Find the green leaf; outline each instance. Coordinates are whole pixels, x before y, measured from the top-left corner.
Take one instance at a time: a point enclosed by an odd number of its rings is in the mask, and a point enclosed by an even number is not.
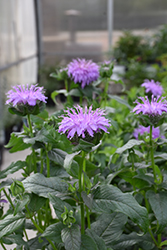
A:
[[[77,151],[82,150],[86,152],[90,152],[95,145],[94,144],[84,140],[80,139],[79,142],[80,143],[76,146],[75,146],[74,150]]]
[[[68,188],[68,186],[63,180],[58,177],[52,177],[48,178],[43,175],[39,173],[32,175],[31,176],[27,178],[22,182],[24,186],[26,191],[29,191],[34,193],[38,195],[43,197],[48,198],[48,193],[50,193],[54,195],[59,195],[62,193],[63,193],[67,192]]]
[[[106,246],[111,246],[111,243],[116,240],[120,237],[123,231],[125,225],[127,221],[127,216],[121,213],[113,213],[111,214],[102,214],[97,220],[97,221],[91,224],[91,230],[104,240]]]
[[[67,154],[64,161],[64,167],[69,175],[74,176],[72,177],[78,178],[79,171],[79,167],[78,163],[73,160],[75,156],[79,154],[80,152],[81,151],[77,152],[76,152],[72,154]]]
[[[2,239],[3,243],[9,245],[13,244],[17,244],[19,246],[23,246],[28,247],[28,246],[27,242],[24,241],[22,237],[22,235],[18,234],[14,235],[4,236]]]
[[[155,246],[155,245],[151,238],[149,234],[148,234],[141,236],[137,235],[134,231],[133,233],[129,234],[130,235],[126,234],[121,235],[121,236],[117,241],[116,240],[112,246],[114,250],[127,249],[137,244],[142,247],[143,250],[150,250],[154,248]]]
[[[21,137],[17,137],[14,132],[13,134],[12,132],[11,137],[9,142],[6,146],[5,144],[5,148],[12,148],[8,151],[11,153],[17,152],[18,151],[22,151],[30,147],[31,145],[32,144],[28,144],[24,143],[22,138]]]
[[[68,94],[72,96],[81,97],[82,95],[82,94],[79,90],[78,88],[73,88],[75,89],[70,90]]]
[[[167,240],[166,240],[162,242],[161,241],[160,247],[165,246],[167,245]]]
[[[150,190],[148,192],[147,190],[146,196],[149,201],[149,202],[154,213],[156,218],[157,218],[159,226],[157,232],[157,234],[160,234],[167,225],[167,212],[166,214],[167,208],[167,192],[165,191],[163,191],[156,193],[154,191]]]
[[[115,95],[108,95],[109,98],[113,99],[122,104],[129,108],[131,111],[132,109],[132,108],[128,103],[127,101]]]
[[[31,138],[24,138],[24,141],[25,143],[34,144],[36,140],[37,141],[46,143],[50,143],[55,144],[56,142],[56,141],[51,133],[53,131],[51,130],[47,130],[44,126],[37,134],[35,137]]]
[[[88,229],[86,230],[86,234],[92,238],[96,244],[97,248],[97,250],[106,250],[106,246],[104,240],[95,233],[95,231]]]
[[[56,105],[59,105],[59,103],[57,102],[55,97],[60,94],[64,94],[66,97],[68,93],[67,93],[66,89],[60,89],[62,90],[57,90],[51,93],[51,97],[53,101]]]
[[[69,227],[64,228],[61,232],[62,241],[63,241],[65,245],[65,249],[68,250],[78,250],[80,249],[81,241],[81,235],[80,230],[78,225],[72,225],[69,229]]]
[[[41,236],[42,237],[44,237],[53,241],[57,243],[58,243],[62,242],[61,235],[61,231],[65,228],[66,228],[65,224],[64,226],[62,222],[58,222],[58,223],[53,224],[47,227],[44,232]]]
[[[35,237],[30,239],[28,242],[29,249],[26,249],[24,250],[29,250],[30,249],[31,250],[41,250],[44,246],[48,245],[48,241],[45,239],[44,238],[42,242],[41,243],[39,236],[39,235]]]
[[[0,238],[1,238],[6,235],[8,235],[15,231],[24,223],[25,219],[24,215],[20,214],[18,214],[15,216],[14,217],[11,213],[10,215],[7,215],[2,221],[1,219],[0,228]]]
[[[64,214],[65,206],[69,211],[71,210],[73,211],[72,207],[71,206],[71,205],[64,201],[63,201],[59,198],[51,194],[48,194],[48,197],[53,206],[55,210],[55,212],[58,218],[61,220],[61,216],[63,212]]]
[[[27,195],[24,195],[22,200],[18,200],[18,201],[15,208],[14,212],[14,216],[24,208],[26,204],[29,204],[27,203],[31,200],[30,199],[29,195],[25,194]]]
[[[119,148],[118,147],[115,153],[121,154],[128,149],[130,149],[134,147],[134,146],[138,146],[142,144],[143,143],[145,142],[141,140],[130,139],[132,140],[130,140],[123,146]]]
[[[1,171],[0,172],[0,179],[6,178],[9,174],[12,174],[16,172],[26,166],[26,162],[24,161],[16,161],[15,163],[13,162],[5,169]]]
[[[43,197],[41,197],[33,193],[31,193],[30,202],[28,205],[28,209],[29,207],[30,211],[35,212],[37,211],[45,205],[47,199]]]
[[[93,200],[94,198],[93,207],[94,209],[99,212],[100,211],[108,213],[115,212],[120,212],[130,217],[131,220],[136,223],[141,227],[144,232],[147,232],[149,224],[148,214],[146,208],[140,206],[132,195],[128,193],[123,193],[116,187],[112,185],[102,185],[96,189],[93,193]]]
[[[81,245],[80,250],[98,250],[96,243],[94,241],[90,236],[86,235],[82,235],[81,238]]]
[[[67,154],[66,152],[60,149],[55,149],[54,147],[54,149],[48,152],[48,155],[49,159],[61,165],[62,166],[64,166],[64,160]]]
[[[45,110],[43,111],[37,115],[30,115],[31,121],[31,122],[39,124],[43,124],[43,123],[48,117],[48,112]]]

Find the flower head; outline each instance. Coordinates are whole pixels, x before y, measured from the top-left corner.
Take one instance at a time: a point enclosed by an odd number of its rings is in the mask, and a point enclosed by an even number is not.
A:
[[[139,99],[144,103],[140,103],[140,102],[136,100],[135,103],[137,103],[136,107],[134,108],[132,112],[135,112],[137,114],[141,113],[145,115],[152,116],[161,116],[163,112],[167,112],[167,101],[163,99],[165,99],[165,97],[161,97],[159,100],[160,97],[155,97],[152,95],[151,103],[146,95],[145,99],[144,97],[139,97]]]
[[[72,78],[72,80],[76,83],[81,83],[81,87],[83,88],[87,85],[88,85],[92,82],[97,80],[99,76],[99,66],[91,60],[79,59],[79,58],[77,59],[73,59],[67,66],[67,68],[68,76]]]
[[[161,96],[163,92],[163,88],[160,84],[160,82],[156,82],[153,80],[149,81],[147,78],[141,86],[146,88],[146,93],[150,93],[149,92],[153,94],[155,96]]]
[[[47,97],[44,96],[43,91],[43,87],[37,87],[37,83],[36,85],[31,85],[30,87],[27,83],[27,85],[18,85],[13,87],[13,89],[7,92],[7,96],[8,100],[7,99],[6,104],[12,104],[13,108],[14,107],[19,104],[24,104],[24,105],[28,104],[30,106],[34,106],[39,102],[46,102]]]
[[[144,135],[144,133],[149,134],[150,132],[150,126],[146,127],[141,125],[139,127],[134,130],[133,135],[136,139],[138,139],[139,135]],[[152,138],[155,139],[160,137],[160,132],[160,131],[159,127],[155,127],[157,128],[152,127]],[[165,137],[163,136],[161,136],[161,137]]]
[[[84,111],[83,108],[78,105],[76,107],[69,109],[66,111],[67,115],[62,115],[63,119],[60,123],[59,130],[59,132],[66,133],[67,133],[67,138],[71,139],[76,135],[79,137],[85,138],[86,134],[89,134],[89,136],[93,137],[94,133],[98,133],[102,131],[107,132],[107,127],[111,126],[110,125],[109,120],[104,117],[105,113],[104,110],[98,109],[94,111],[92,110],[92,106],[88,109],[86,106]]]

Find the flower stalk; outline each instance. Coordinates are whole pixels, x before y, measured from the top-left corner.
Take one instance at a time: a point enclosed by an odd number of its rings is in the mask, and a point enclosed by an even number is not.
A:
[[[156,184],[156,173],[155,169],[154,154],[153,142],[152,137],[152,124],[150,127],[150,142],[151,156],[152,169],[153,169],[154,181]]]

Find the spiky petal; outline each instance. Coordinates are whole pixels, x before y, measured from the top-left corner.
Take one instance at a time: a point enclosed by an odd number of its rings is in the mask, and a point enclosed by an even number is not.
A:
[[[81,87],[83,88],[87,85],[88,85],[92,82],[97,80],[99,76],[99,66],[95,63],[91,61],[93,60],[88,60],[77,58],[79,59],[73,59],[67,66],[67,72],[69,77],[76,83],[81,83]]]
[[[160,98],[160,96],[156,97],[155,98],[152,94],[151,103],[146,95],[145,99],[144,97],[139,97],[139,99],[144,103],[140,103],[140,102],[136,100],[135,103],[137,104],[135,108],[134,108],[132,112],[137,113],[135,114],[139,114],[141,113],[145,115],[152,116],[161,116],[163,112],[167,113],[167,102],[164,96]]]
[[[149,93],[149,91],[152,95],[157,96],[161,96],[163,92],[163,88],[160,84],[160,82],[156,82],[153,80],[149,80],[147,78],[141,86],[146,88],[146,93]]]
[[[71,139],[76,135],[79,137],[85,138],[85,133],[88,133],[92,138],[94,135],[94,133],[98,133],[101,131],[107,132],[107,127],[111,126],[110,125],[109,120],[105,118],[105,114],[104,110],[100,109],[96,109],[95,111],[92,110],[92,106],[88,109],[86,106],[84,111],[83,108],[78,105],[78,106],[69,109],[65,111],[67,115],[62,115],[63,119],[60,123],[59,130],[60,133],[67,133],[67,138]]]
[[[8,91],[6,95],[7,95],[8,101],[7,99],[6,104],[10,104],[14,107],[19,104],[27,104],[30,106],[34,106],[36,105],[38,101],[47,103],[46,102],[47,97],[44,96],[43,91],[43,87],[37,87],[37,84],[29,86],[28,84],[26,85],[20,85],[14,86],[12,90]]]

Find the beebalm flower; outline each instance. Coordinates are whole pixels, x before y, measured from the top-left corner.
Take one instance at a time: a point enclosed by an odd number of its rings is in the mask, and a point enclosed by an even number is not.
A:
[[[145,133],[149,135],[150,133],[150,126],[146,127],[141,125],[139,127],[134,130],[133,135],[137,140],[139,136],[140,135],[144,135]],[[155,139],[159,138],[160,136],[160,131],[159,127],[154,128],[153,126],[152,129],[152,138]],[[164,136],[161,136],[161,138],[164,138]]]
[[[146,93],[150,93],[149,92],[155,96],[161,96],[163,92],[163,88],[160,84],[160,82],[156,82],[153,80],[149,81],[147,78],[141,86],[146,88]]]
[[[78,105],[76,107],[66,110],[66,115],[62,115],[63,119],[60,123],[59,130],[57,130],[61,133],[67,134],[67,138],[71,139],[75,136],[83,138],[85,138],[87,134],[91,137],[94,137],[94,134],[99,133],[103,132],[101,131],[107,132],[107,127],[111,126],[110,125],[109,120],[105,118],[105,114],[104,110],[98,108],[94,112],[91,105],[89,109],[86,106],[84,111],[83,108]]]
[[[97,80],[99,76],[99,66],[95,63],[91,61],[93,60],[88,60],[77,58],[79,59],[73,59],[67,66],[67,72],[69,77],[76,83],[81,83],[82,90],[84,87],[85,89],[85,86],[90,84],[92,82]]]
[[[143,97],[139,97],[139,99],[144,103],[140,103],[140,102],[136,100],[135,103],[137,103],[136,107],[134,108],[132,112],[137,113],[135,114],[139,114],[141,113],[145,115],[152,116],[161,116],[163,112],[167,112],[167,100],[166,102],[165,97],[161,97],[160,99],[160,96],[156,97],[153,96],[153,94],[150,102],[147,96],[145,98]]]
[[[8,100],[7,99],[6,104],[10,104],[14,107],[17,105],[21,104],[25,105],[27,104],[30,106],[35,106],[38,102],[42,102],[46,103],[46,101],[47,97],[44,96],[43,91],[43,87],[37,87],[37,84],[29,86],[28,84],[26,85],[18,85],[13,87],[13,89],[7,92],[7,96]]]

